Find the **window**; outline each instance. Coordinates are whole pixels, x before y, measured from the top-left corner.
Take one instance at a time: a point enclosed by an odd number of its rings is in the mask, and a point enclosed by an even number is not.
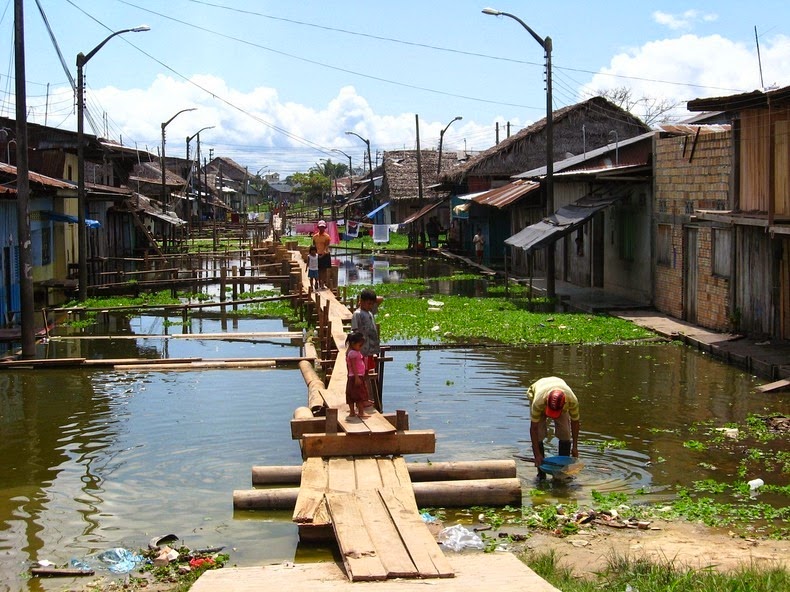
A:
[[[672,226],[669,224],[658,224],[657,235],[657,263],[661,265],[666,265],[668,266],[672,264]]]
[[[49,265],[52,261],[52,237],[51,226],[46,226],[41,229],[41,265]]]
[[[717,228],[713,228],[711,240],[712,242],[712,271],[713,275],[725,278],[730,278],[731,258],[732,232],[731,229]]]

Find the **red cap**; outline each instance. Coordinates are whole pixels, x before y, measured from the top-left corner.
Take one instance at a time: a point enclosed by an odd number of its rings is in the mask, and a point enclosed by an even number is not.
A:
[[[566,399],[565,393],[560,389],[554,389],[549,394],[546,401],[546,406],[545,413],[547,417],[554,419],[559,418],[563,411]]]

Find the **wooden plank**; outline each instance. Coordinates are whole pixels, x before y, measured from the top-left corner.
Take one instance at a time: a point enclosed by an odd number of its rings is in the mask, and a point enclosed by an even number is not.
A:
[[[348,576],[351,581],[366,581],[387,579],[387,571],[382,563],[374,545],[365,526],[353,493],[338,493],[328,492],[326,497],[331,519],[338,544]]]
[[[772,392],[785,389],[785,388],[790,387],[790,380],[784,379],[756,387],[758,391],[764,393],[768,392]]]
[[[418,512],[412,510],[406,488],[395,489],[387,488],[381,488],[379,493],[407,549],[420,577],[454,577],[454,571],[438,546]]]
[[[336,492],[353,492],[356,487],[356,479],[354,463],[353,459],[339,458],[331,458],[327,461],[328,471],[328,487],[327,491]]]
[[[304,458],[310,457],[357,456],[419,454],[435,454],[436,435],[433,430],[412,430],[405,432],[397,432],[393,434],[378,434],[374,436],[351,436],[344,434],[329,435],[325,434],[305,434],[302,440],[302,453]]]
[[[368,413],[369,417],[362,420],[371,433],[378,434],[394,433],[396,429],[389,421],[384,418],[382,414],[372,408]]]
[[[369,457],[367,458],[358,458],[354,459],[354,464],[356,479],[356,491],[365,490],[374,490],[382,486],[382,480],[379,472],[377,460]]]
[[[372,432],[360,417],[350,417],[347,410],[344,410],[338,417],[338,423],[342,431],[347,434],[364,435],[368,435]]]
[[[391,463],[394,468],[397,482],[399,483],[398,490],[402,492],[401,498],[404,504],[415,512],[419,513],[409,472],[403,457],[394,457]]]
[[[377,461],[379,472],[383,487],[399,487],[404,485],[400,481],[391,458],[378,458]]]
[[[319,506],[323,501],[328,484],[328,472],[322,458],[309,458],[303,463],[302,470],[301,483],[293,515],[293,521],[299,523],[312,523]]]
[[[290,421],[292,439],[299,439],[304,435],[310,433],[325,433],[325,417],[309,417],[307,418],[295,418]],[[385,413],[381,415],[394,427],[397,421],[397,413]],[[339,417],[342,416],[342,408],[339,413]]]
[[[367,491],[358,491],[356,495],[358,506],[366,529],[389,578],[400,577],[417,577],[419,573],[402,541],[386,507],[377,491]]]

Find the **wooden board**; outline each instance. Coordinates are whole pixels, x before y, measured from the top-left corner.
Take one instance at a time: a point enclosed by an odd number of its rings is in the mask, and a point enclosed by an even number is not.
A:
[[[356,488],[356,479],[354,462],[352,459],[340,458],[331,458],[327,461],[328,473],[328,487],[327,491],[352,493]]]
[[[373,458],[357,458],[354,462],[356,481],[356,491],[369,490],[374,490],[382,486],[382,482],[377,460]]]
[[[304,434],[313,433],[325,433],[325,417],[308,417],[306,418],[295,418],[290,421],[292,439],[300,439]],[[395,428],[397,421],[397,413],[385,413],[381,416],[388,421]],[[341,411],[338,416],[342,415]]]
[[[360,435],[361,434],[368,435],[370,434],[370,430],[361,418],[348,416],[347,410],[338,415],[338,423],[339,427],[344,433]]]
[[[421,518],[419,513],[411,508],[408,495],[404,488],[399,489],[381,488],[379,493],[407,549],[420,577],[454,577],[454,571]]]
[[[392,519],[378,492],[369,490],[356,492],[357,501],[362,517],[364,526],[368,533],[381,561],[387,572],[388,577],[414,577],[418,575],[417,569],[404,545]]]
[[[409,472],[403,457],[394,457],[391,463],[395,471],[395,480],[398,484],[397,486],[393,485],[392,487],[397,489],[401,494],[401,499],[406,506],[419,514],[418,506],[417,505]]]
[[[389,434],[378,434],[374,436],[350,436],[346,434],[305,434],[302,439],[302,453],[304,458],[315,457],[389,455],[418,454],[434,454],[436,441],[434,430],[411,430]]]
[[[387,571],[379,557],[374,544],[364,524],[362,515],[357,504],[353,493],[330,493],[326,494],[327,502],[338,544],[348,576],[351,581],[366,581],[387,579]]]
[[[302,470],[301,483],[293,515],[293,521],[299,523],[313,523],[319,506],[324,502],[324,496],[328,483],[328,473],[322,458],[309,458],[303,463]]]
[[[784,379],[770,383],[757,387],[757,390],[762,393],[771,392],[782,390],[790,387],[790,380]]]
[[[369,417],[362,420],[372,434],[381,434],[394,433],[396,429],[382,414],[372,409],[368,411]]]

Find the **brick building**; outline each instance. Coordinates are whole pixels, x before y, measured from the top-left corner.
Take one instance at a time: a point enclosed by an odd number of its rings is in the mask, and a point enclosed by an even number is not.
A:
[[[728,125],[663,126],[656,140],[653,218],[654,252],[654,305],[659,311],[714,330],[727,330],[732,328],[733,314],[731,306],[730,259],[732,232],[730,225],[719,222],[700,220],[699,211],[723,211],[729,208],[733,153],[731,132]]]

